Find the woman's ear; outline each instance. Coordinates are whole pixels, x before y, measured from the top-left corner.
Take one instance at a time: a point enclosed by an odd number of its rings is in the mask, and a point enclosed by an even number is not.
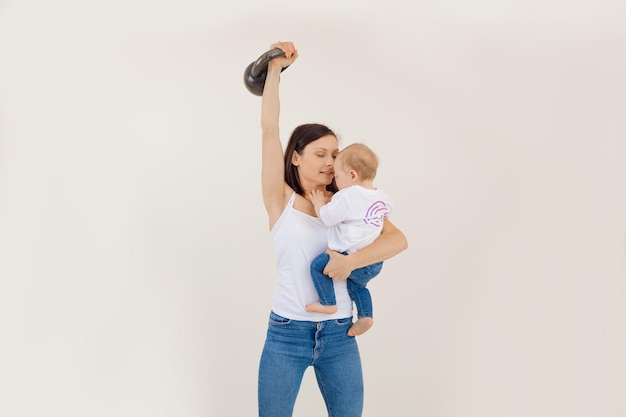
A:
[[[299,157],[300,157],[298,153],[294,150],[292,156],[291,161],[292,165],[297,166],[299,166]]]

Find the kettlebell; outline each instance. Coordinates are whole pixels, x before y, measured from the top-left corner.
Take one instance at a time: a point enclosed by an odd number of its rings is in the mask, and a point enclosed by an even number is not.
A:
[[[267,76],[267,68],[270,61],[276,58],[285,56],[284,52],[278,48],[274,48],[264,53],[255,61],[248,65],[244,72],[244,83],[247,89],[253,94],[258,96],[262,96],[266,78]],[[281,71],[282,72],[288,67],[283,67]]]

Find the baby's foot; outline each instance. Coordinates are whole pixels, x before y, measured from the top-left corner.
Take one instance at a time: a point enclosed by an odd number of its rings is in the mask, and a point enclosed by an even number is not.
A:
[[[357,336],[363,334],[373,326],[373,318],[369,317],[362,317],[357,320],[348,331],[348,336]]]
[[[317,302],[316,303],[310,304],[305,306],[306,311],[311,312],[315,312],[327,314],[333,314],[337,312],[337,306],[335,305],[322,305],[321,303]]]

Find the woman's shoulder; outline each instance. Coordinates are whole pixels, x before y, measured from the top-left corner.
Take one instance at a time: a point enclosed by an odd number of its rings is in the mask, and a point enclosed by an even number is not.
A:
[[[305,197],[294,192],[293,201],[293,208],[298,211],[312,217],[317,217],[313,204],[310,200]]]

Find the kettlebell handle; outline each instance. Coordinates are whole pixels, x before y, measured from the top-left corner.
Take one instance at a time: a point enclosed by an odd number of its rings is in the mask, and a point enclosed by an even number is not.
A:
[[[253,94],[258,96],[262,96],[265,82],[267,75],[267,69],[270,61],[276,58],[285,56],[284,52],[278,48],[274,48],[264,53],[255,61],[248,65],[244,72],[244,83],[247,89]],[[282,68],[281,72],[285,70],[288,66]]]
[[[251,69],[251,73],[253,77],[258,77],[262,73],[267,70],[268,65],[270,61],[276,58],[285,56],[284,52],[280,48],[275,48],[268,51],[259,57],[253,64]],[[286,69],[288,67],[284,67],[282,70]]]

